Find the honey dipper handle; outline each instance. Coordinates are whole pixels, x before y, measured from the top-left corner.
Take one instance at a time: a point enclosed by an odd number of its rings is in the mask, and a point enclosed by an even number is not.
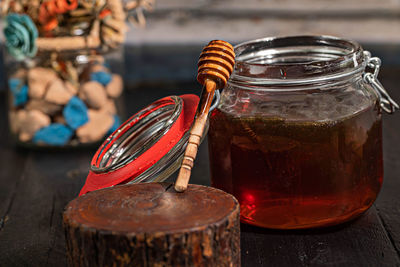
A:
[[[199,111],[198,115],[195,120],[194,124],[191,130],[187,146],[184,155],[181,167],[175,185],[175,190],[178,192],[184,192],[187,188],[194,163],[197,153],[207,120],[209,111],[215,91],[216,85],[215,81],[207,80],[205,84],[205,91],[203,95],[205,95],[205,101]]]
[[[178,177],[175,184],[175,190],[178,192],[184,192],[187,188],[195,158],[196,158],[198,147],[201,140],[214,94],[216,89],[223,88],[226,84],[234,68],[235,60],[235,55],[233,46],[225,41],[217,40],[213,40],[204,48],[199,58],[197,79],[204,87],[197,112],[195,121],[191,130],[188,143],[185,152]]]

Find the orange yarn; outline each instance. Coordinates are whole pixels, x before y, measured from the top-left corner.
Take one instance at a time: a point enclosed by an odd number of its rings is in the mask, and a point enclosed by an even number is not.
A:
[[[101,11],[99,15],[99,18],[102,19],[103,19],[108,16],[111,15],[111,11],[109,9],[105,9]]]
[[[43,25],[43,29],[46,31],[50,31],[57,27],[58,25],[58,21],[56,17],[57,14],[62,14],[75,9],[78,7],[78,0],[51,0],[43,3],[41,5],[39,9],[39,22]]]
[[[44,26],[43,24],[43,29],[46,31],[50,31],[54,29],[58,26],[58,21],[56,17],[54,17],[50,19],[49,20]]]

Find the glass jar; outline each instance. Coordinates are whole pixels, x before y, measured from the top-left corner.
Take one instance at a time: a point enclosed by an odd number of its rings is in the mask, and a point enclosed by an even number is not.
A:
[[[373,204],[381,187],[383,175],[381,110],[392,112],[399,107],[387,94],[377,79],[380,62],[378,58],[374,58],[357,43],[332,37],[318,36],[299,36],[261,39],[240,44],[235,47],[236,57],[235,69],[226,87],[221,94],[221,102],[211,115],[208,139],[212,185],[234,195],[240,202],[242,222],[267,228],[282,229],[292,229],[318,227],[334,225],[353,219],[365,211]]]
[[[34,58],[18,61],[6,53],[5,57],[9,94],[9,120],[10,130],[17,144],[30,147],[70,147],[98,145],[104,138],[115,130],[121,124],[121,95],[123,91],[123,81],[122,77],[123,65],[123,49],[118,49],[105,54],[99,53],[95,50],[64,51],[60,53],[56,52],[39,52]]]
[[[183,159],[199,100],[198,95],[186,94],[179,96],[168,96],[154,102],[136,113],[126,121],[104,141],[92,158],[90,170],[84,186],[81,190],[80,195],[96,190],[120,184],[150,182],[163,182],[179,168]],[[210,109],[214,109],[219,98],[219,93],[216,93],[216,100]],[[207,131],[207,125],[200,142],[202,142]]]

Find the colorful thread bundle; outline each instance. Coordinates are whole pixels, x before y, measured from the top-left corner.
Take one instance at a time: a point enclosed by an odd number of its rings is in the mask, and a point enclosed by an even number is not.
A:
[[[39,12],[39,22],[43,25],[43,29],[46,31],[50,31],[54,29],[58,26],[58,21],[56,17],[56,15],[63,14],[69,11],[74,10],[78,7],[78,0],[51,0],[49,1],[44,2],[40,5]]]
[[[85,143],[99,142],[108,134],[116,129],[121,124],[116,103],[123,90],[123,80],[120,75],[112,72],[105,62],[107,53],[115,50],[124,42],[127,25],[127,17],[140,16],[140,24],[144,23],[143,10],[151,10],[154,0],[136,0],[132,1],[112,0],[0,0],[0,9],[6,20],[4,31],[8,53],[18,62],[17,68],[8,79],[11,102],[9,108],[10,130],[20,142],[51,146],[75,145]]]
[[[144,26],[145,22],[144,11],[152,11],[154,4],[154,0],[135,0],[131,1],[113,0],[14,0],[1,0],[0,5],[1,13],[8,16],[15,14],[15,13],[29,17],[36,27],[39,34],[36,40],[36,46],[39,51],[60,51],[86,49],[96,49],[104,51],[114,49],[124,42],[127,27],[126,22],[127,19],[137,26]]]

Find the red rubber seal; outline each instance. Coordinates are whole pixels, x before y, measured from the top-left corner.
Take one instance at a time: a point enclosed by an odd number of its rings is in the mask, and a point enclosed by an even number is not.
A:
[[[119,168],[108,172],[98,173],[91,170],[82,189],[78,195],[82,195],[92,191],[120,184],[124,184],[135,179],[139,175],[148,169],[158,161],[173,148],[190,128],[193,122],[199,100],[198,95],[181,95],[180,97],[183,101],[182,111],[175,122],[167,132],[152,146],[147,150],[141,154],[138,158]],[[140,111],[134,115],[124,123],[113,133],[109,136],[120,136],[126,132],[131,127],[152,112],[168,104],[166,100],[172,100],[171,97],[167,97],[154,102],[153,104],[160,102],[166,102],[166,104],[157,105],[157,108],[150,110],[147,112],[142,114],[134,121],[130,120],[142,112]],[[105,141],[100,147],[92,159],[91,165],[96,166],[98,158],[102,156],[114,143]]]

